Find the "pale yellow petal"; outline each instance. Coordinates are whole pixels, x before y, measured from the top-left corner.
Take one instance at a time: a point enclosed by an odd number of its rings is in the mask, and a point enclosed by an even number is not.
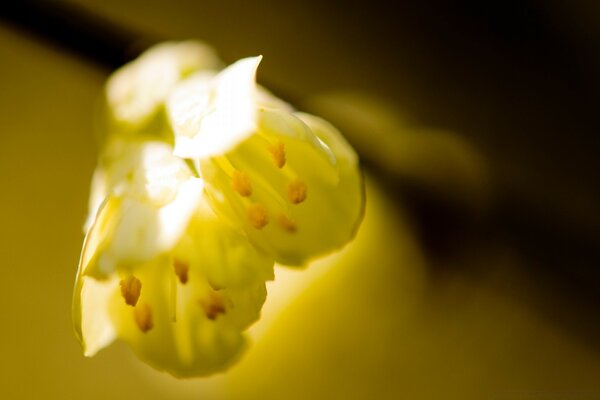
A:
[[[167,107],[175,134],[175,149],[174,154],[186,158],[202,158],[225,152],[235,146],[253,133],[256,128],[256,109],[255,96],[256,92],[255,75],[261,57],[254,57],[240,60],[228,67],[216,76],[210,83],[208,93],[199,96],[195,99],[196,105],[191,105],[185,93],[189,93],[190,88],[184,84],[181,90],[177,88],[168,101]]]
[[[135,60],[127,64],[111,75],[106,86],[106,95],[110,113],[117,124],[138,128],[149,121],[162,105],[173,88],[184,77],[196,70],[212,70],[220,67],[221,63],[213,49],[200,42],[194,41],[185,42],[166,42],[152,47]]]
[[[83,349],[84,355],[88,357],[95,355],[98,351],[112,343],[116,337],[116,331],[109,313],[109,302],[117,288],[119,282],[115,279],[108,279],[104,281],[97,281],[92,278],[81,275],[81,266],[76,277],[72,309],[74,328],[78,339]]]

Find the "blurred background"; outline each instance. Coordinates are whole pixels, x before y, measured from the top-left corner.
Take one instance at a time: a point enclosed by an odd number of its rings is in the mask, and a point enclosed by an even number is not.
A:
[[[600,399],[600,151],[598,120],[600,88],[600,4],[592,1],[523,0],[386,2],[135,0],[9,2],[0,6],[0,183],[0,255],[4,274],[0,286],[0,397],[7,399],[126,399],[316,399],[349,398],[418,399]],[[84,358],[72,331],[70,304],[86,212],[89,183],[97,155],[95,124],[103,83],[111,71],[157,40],[198,38],[214,46],[226,61],[263,54],[258,80],[303,110],[323,116],[339,127],[361,154],[367,183],[368,204],[364,223],[355,241],[340,253],[321,260],[304,271],[277,270],[261,320],[250,329],[254,344],[239,364],[226,373],[203,379],[179,381],[139,363],[124,345],[112,346],[91,359]]]

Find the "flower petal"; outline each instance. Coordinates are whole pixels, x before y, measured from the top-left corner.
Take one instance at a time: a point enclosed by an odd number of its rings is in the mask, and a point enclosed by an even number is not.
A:
[[[256,128],[256,106],[255,102],[256,90],[255,77],[257,68],[262,56],[240,60],[228,67],[207,83],[206,76],[197,77],[189,82],[185,82],[177,88],[167,102],[167,108],[176,137],[174,154],[181,157],[198,159],[221,153],[235,146],[253,133]]]
[[[159,109],[172,89],[179,80],[194,71],[203,70],[212,70],[220,67],[221,63],[212,48],[200,42],[194,41],[184,42],[166,42],[152,47],[135,60],[116,71],[108,80],[106,88],[106,95],[111,115],[117,124],[129,126],[136,129],[148,122]]]
[[[101,349],[109,345],[116,337],[116,332],[109,314],[108,306],[109,300],[116,289],[118,283],[115,279],[111,279],[104,281],[97,281],[82,274],[83,264],[86,260],[86,250],[92,250],[88,247],[95,245],[93,236],[88,236],[84,244],[75,284],[72,308],[73,322],[76,335],[82,346],[85,356],[91,357]]]
[[[187,233],[174,251],[174,256],[179,258],[188,260],[190,268],[196,268],[204,274],[205,278],[214,289],[236,289],[275,279],[273,270],[274,260],[255,248],[241,229],[237,229],[221,220],[210,207],[206,198],[204,198],[198,211],[191,222]]]
[[[130,269],[137,264],[147,262],[160,255],[171,250],[180,239],[198,206],[203,188],[203,181],[193,176],[184,162],[170,153],[170,147],[166,144],[149,142],[124,148],[131,151],[127,156],[117,157],[111,162],[105,162],[102,169],[105,182],[100,185],[107,191],[105,202],[95,216],[96,223],[91,226],[88,236],[93,238],[94,247],[90,246],[83,263],[83,273],[97,277],[106,277],[118,268]]]

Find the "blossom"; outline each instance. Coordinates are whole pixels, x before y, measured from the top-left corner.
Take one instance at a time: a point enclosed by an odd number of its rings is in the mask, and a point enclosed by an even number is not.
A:
[[[195,160],[199,163],[211,204],[219,215],[242,227],[254,245],[275,258],[277,262],[288,265],[301,265],[315,257],[344,246],[353,236],[362,216],[364,197],[357,155],[335,128],[323,120],[305,113],[299,113],[255,84],[255,75],[261,56],[238,61],[218,74],[204,73],[196,74],[179,84],[167,101],[167,109],[175,135],[175,155]]]
[[[182,160],[172,155],[167,144],[153,142],[124,144],[128,151],[106,172],[109,190],[87,233],[78,271],[74,300],[74,314],[75,328],[86,355],[91,356],[117,338],[127,342],[139,356],[150,364],[178,376],[204,375],[224,369],[235,361],[245,346],[244,330],[257,319],[266,296],[265,281],[273,278],[273,260],[254,249],[243,233],[219,220],[208,205],[202,193],[202,181],[191,174]]]
[[[357,155],[334,127],[319,118],[299,112],[255,83],[254,77],[261,57],[243,59],[218,73],[219,62],[212,50],[197,42],[159,44],[110,76],[106,88],[107,112],[106,137],[92,181],[86,233],[77,274],[73,300],[74,327],[86,356],[92,356],[115,340],[125,341],[144,362],[179,377],[200,376],[224,370],[238,359],[246,347],[245,330],[258,319],[266,296],[265,282],[274,279],[273,264],[302,265],[317,256],[335,250],[351,240],[362,218],[364,196]]]

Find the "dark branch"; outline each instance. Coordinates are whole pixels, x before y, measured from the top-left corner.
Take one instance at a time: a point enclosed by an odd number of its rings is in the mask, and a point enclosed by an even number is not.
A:
[[[52,45],[75,54],[80,58],[90,61],[104,68],[114,69],[134,58],[154,41],[144,37],[138,33],[128,30],[81,8],[61,2],[30,0],[4,1],[0,7],[0,19],[17,29],[25,33],[34,35]]]

